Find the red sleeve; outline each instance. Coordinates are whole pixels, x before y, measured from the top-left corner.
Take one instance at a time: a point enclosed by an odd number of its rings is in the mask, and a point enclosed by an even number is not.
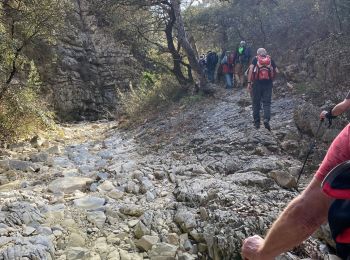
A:
[[[350,130],[350,124],[348,124],[339,134],[334,140],[328,150],[326,155],[321,164],[315,175],[315,176],[318,180],[322,181],[327,174],[336,166],[341,163],[345,161],[350,160],[350,150],[349,146],[350,146],[349,140]]]

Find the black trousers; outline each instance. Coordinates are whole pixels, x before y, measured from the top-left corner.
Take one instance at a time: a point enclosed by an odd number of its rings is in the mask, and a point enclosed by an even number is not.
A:
[[[256,81],[253,83],[252,92],[253,114],[254,122],[256,124],[260,124],[260,115],[261,105],[263,108],[264,116],[264,122],[268,122],[270,121],[271,113],[271,107],[272,89],[273,85],[272,81]]]

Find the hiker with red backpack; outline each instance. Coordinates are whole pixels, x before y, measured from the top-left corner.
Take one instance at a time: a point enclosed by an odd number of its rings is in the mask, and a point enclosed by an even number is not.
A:
[[[280,254],[293,248],[301,243],[316,231],[317,228],[327,220],[327,215],[332,236],[336,243],[337,255],[342,259],[350,259],[350,124],[348,124],[339,134],[332,143],[328,150],[326,155],[312,180],[303,192],[288,205],[269,230],[265,239],[257,235],[248,238],[243,241],[242,250],[242,258],[248,260],[268,260],[273,259]],[[322,122],[326,118],[330,120],[350,109],[350,91],[345,99],[327,112],[322,110],[320,117]]]
[[[226,52],[221,61],[222,69],[222,71],[224,75],[226,85],[226,89],[232,89],[234,85],[233,77],[234,61],[234,53],[230,51],[226,51]]]
[[[252,97],[253,109],[253,113],[254,125],[256,129],[260,129],[260,113],[261,105],[263,106],[264,116],[264,124],[265,128],[271,131],[270,124],[269,125],[271,110],[271,102],[272,94],[273,80],[278,70],[275,63],[267,53],[264,48],[259,48],[257,51],[257,56],[253,58],[251,65],[249,66],[247,90],[248,90]]]

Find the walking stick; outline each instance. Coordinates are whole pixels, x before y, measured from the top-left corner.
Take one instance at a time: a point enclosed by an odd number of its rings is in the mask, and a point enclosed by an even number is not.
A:
[[[321,118],[319,125],[315,134],[315,139],[310,143],[308,152],[305,159],[302,167],[299,173],[296,183],[296,188],[297,190],[298,183],[302,173],[303,173],[305,166],[309,156],[312,152],[315,146],[317,141],[317,137],[322,124],[324,120],[322,119]]]

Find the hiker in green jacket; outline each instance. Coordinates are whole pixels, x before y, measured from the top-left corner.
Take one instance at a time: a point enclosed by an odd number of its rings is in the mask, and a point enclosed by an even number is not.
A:
[[[244,83],[244,73],[247,69],[249,65],[251,57],[250,48],[246,43],[245,41],[241,41],[239,45],[236,49],[235,52],[234,63],[234,76],[236,84],[238,88],[243,87]]]

